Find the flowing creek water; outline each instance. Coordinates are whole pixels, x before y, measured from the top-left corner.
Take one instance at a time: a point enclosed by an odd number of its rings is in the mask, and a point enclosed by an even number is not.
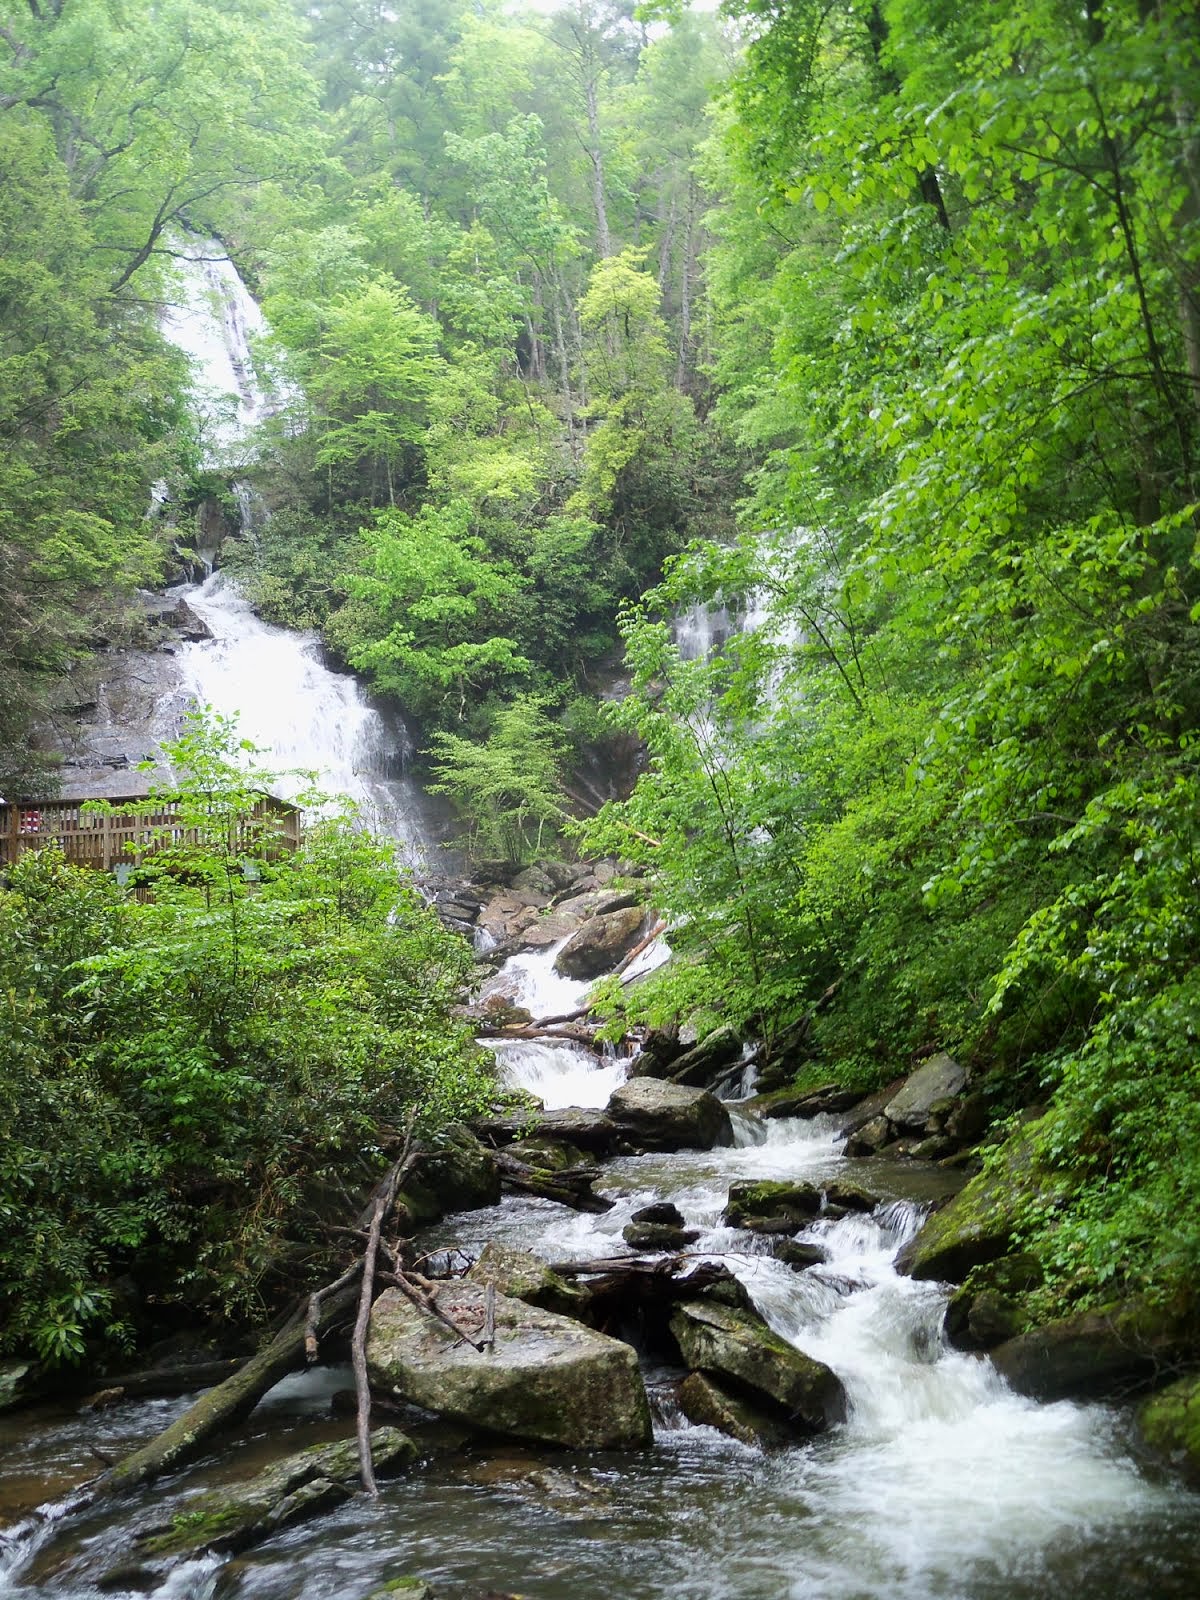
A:
[[[628,1454],[536,1454],[513,1447],[437,1456],[407,1476],[233,1560],[185,1563],[156,1585],[135,1575],[99,1590],[96,1577],[134,1555],[133,1534],[184,1509],[197,1490],[237,1477],[299,1445],[346,1434],[347,1422],[330,1418],[330,1396],[349,1382],[344,1369],[323,1369],[284,1380],[211,1458],[128,1502],[59,1523],[72,1490],[97,1471],[96,1451],[113,1458],[158,1432],[191,1398],[121,1402],[97,1413],[61,1403],[0,1417],[0,1597],[87,1600],[151,1592],[161,1600],[359,1600],[392,1575],[419,1572],[447,1593],[491,1587],[543,1600],[1030,1600],[1088,1595],[1089,1600],[1193,1600],[1200,1568],[1200,1500],[1136,1459],[1119,1412],[1069,1403],[1040,1406],[1009,1392],[986,1361],[951,1351],[942,1338],[943,1290],[898,1276],[892,1262],[946,1175],[876,1158],[861,1169],[882,1202],[873,1215],[818,1222],[798,1237],[821,1240],[829,1261],[799,1274],[769,1256],[765,1241],[720,1225],[730,1182],[745,1177],[824,1181],[849,1166],[832,1126],[819,1120],[763,1122],[733,1104],[736,1146],[704,1153],[630,1157],[608,1163],[601,1186],[617,1203],[601,1216],[526,1197],[444,1220],[425,1240],[429,1250],[454,1245],[473,1254],[492,1238],[555,1260],[597,1258],[621,1248],[621,1229],[638,1206],[669,1197],[702,1235],[694,1251],[726,1260],[774,1330],[838,1372],[850,1396],[849,1420],[815,1441],[769,1455],[685,1422],[672,1398],[673,1371],[647,1367],[656,1420],[654,1448]],[[429,830],[424,800],[402,773],[404,736],[368,705],[352,678],[327,671],[315,640],[267,626],[218,574],[182,591],[214,635],[180,654],[181,683],[189,694],[242,717],[242,732],[266,746],[278,764],[317,769],[326,788],[350,793],[421,863]],[[501,1076],[538,1094],[549,1107],[604,1105],[627,1065],[569,1043],[493,1043]],[[501,978],[539,1018],[575,1009],[586,987],[553,975],[554,949],[512,957]],[[230,369],[245,409],[259,404],[242,360],[251,314],[224,316],[236,345]],[[703,654],[728,620],[695,613],[686,653]],[[209,262],[202,273],[224,306],[239,295],[236,276]],[[661,939],[629,971],[647,970],[669,953]],[[193,326],[186,337],[203,360],[207,341]]]
[[[378,1503],[361,1498],[226,1565],[195,1561],[177,1570],[154,1593],[189,1600],[228,1595],[254,1600],[358,1600],[389,1576],[413,1571],[438,1584],[511,1589],[537,1600],[926,1600],[1041,1600],[1048,1595],[1110,1600],[1194,1595],[1200,1537],[1200,1500],[1135,1461],[1118,1412],[1069,1403],[1042,1406],[1009,1392],[986,1361],[949,1350],[941,1337],[943,1290],[896,1275],[892,1259],[944,1182],[944,1173],[876,1158],[860,1169],[882,1200],[874,1215],[816,1222],[801,1235],[827,1247],[828,1263],[798,1274],[768,1255],[766,1241],[720,1225],[730,1182],[740,1177],[826,1180],[849,1166],[832,1125],[823,1120],[763,1122],[732,1104],[737,1142],[732,1149],[622,1158],[607,1164],[603,1186],[617,1204],[598,1217],[526,1197],[447,1219],[424,1238],[426,1249],[453,1245],[474,1254],[490,1239],[530,1249],[548,1260],[593,1258],[621,1250],[620,1230],[636,1207],[669,1196],[703,1236],[693,1250],[726,1260],[775,1331],[836,1370],[850,1395],[850,1419],[818,1440],[768,1455],[683,1420],[672,1400],[673,1372],[652,1365],[646,1373],[656,1415],[654,1448],[630,1454],[533,1453],[511,1446],[438,1458],[385,1489]],[[348,1381],[340,1369],[324,1369],[277,1385],[221,1458],[81,1527],[75,1538],[37,1549],[30,1525],[11,1539],[0,1593],[94,1600],[89,1574],[113,1565],[137,1528],[181,1508],[197,1487],[241,1473],[280,1449],[346,1430],[327,1420],[330,1393]],[[0,1420],[8,1505],[45,1500],[87,1475],[90,1447],[116,1452],[157,1431],[186,1401],[123,1403],[97,1415],[53,1411]],[[501,1072],[556,1104],[603,1105],[622,1066],[564,1044],[503,1047]]]

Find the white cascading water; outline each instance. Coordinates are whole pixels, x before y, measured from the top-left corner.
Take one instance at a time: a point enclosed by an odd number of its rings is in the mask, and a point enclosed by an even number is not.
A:
[[[213,638],[185,646],[178,658],[183,687],[198,703],[237,720],[239,734],[267,752],[270,763],[284,774],[275,788],[282,797],[295,798],[315,783],[317,790],[352,800],[367,827],[398,842],[402,858],[414,869],[429,865],[420,791],[401,772],[409,752],[407,734],[372,707],[351,675],[331,671],[322,660],[318,637],[263,623],[225,575],[210,570],[203,582],[174,590],[207,625]],[[286,386],[266,387],[261,379],[253,341],[265,331],[262,314],[218,242],[193,238],[186,241],[179,269],[179,289],[163,320],[163,332],[193,359],[209,465],[227,470],[244,463],[252,443],[252,429],[290,396]],[[254,490],[241,479],[234,484],[244,535],[251,530]]]

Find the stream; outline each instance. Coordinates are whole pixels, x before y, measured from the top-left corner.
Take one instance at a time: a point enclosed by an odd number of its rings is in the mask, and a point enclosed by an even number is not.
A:
[[[897,1275],[892,1258],[945,1184],[945,1173],[906,1162],[849,1162],[826,1119],[762,1121],[733,1103],[734,1148],[614,1159],[600,1184],[618,1203],[599,1217],[526,1196],[446,1219],[422,1238],[425,1250],[453,1245],[474,1255],[490,1239],[529,1249],[549,1260],[611,1255],[634,1208],[668,1196],[703,1235],[693,1251],[725,1259],[774,1330],[838,1372],[850,1399],[849,1421],[820,1438],[770,1455],[683,1420],[672,1398],[677,1372],[649,1364],[646,1375],[656,1420],[654,1448],[629,1454],[539,1453],[502,1443],[435,1458],[371,1502],[359,1496],[326,1518],[284,1533],[241,1559],[185,1564],[153,1592],[162,1599],[359,1600],[392,1575],[417,1572],[452,1595],[489,1587],[545,1600],[744,1600],[1039,1600],[1048,1595],[1108,1600],[1194,1595],[1200,1539],[1200,1499],[1135,1461],[1121,1413],[1089,1404],[1040,1405],[1010,1393],[986,1360],[952,1351],[941,1336],[944,1290]],[[179,1509],[196,1490],[301,1444],[346,1431],[328,1420],[330,1393],[349,1384],[343,1369],[321,1369],[278,1384],[218,1459],[80,1525],[74,1539],[39,1549],[30,1523],[10,1534],[0,1594],[96,1600],[89,1576],[115,1564],[136,1528]],[[0,1503],[11,1516],[91,1475],[90,1446],[114,1452],[151,1435],[187,1400],[123,1403],[95,1415],[52,1408],[0,1419]],[[874,1214],[817,1221],[797,1237],[822,1242],[829,1261],[799,1274],[769,1256],[765,1239],[720,1225],[729,1184],[739,1178],[829,1179],[843,1169],[864,1173],[881,1200]],[[499,1046],[501,1074],[558,1104],[603,1105],[622,1066],[569,1045]]]
[[[407,1572],[425,1576],[449,1599],[491,1588],[547,1600],[1029,1600],[1087,1595],[1089,1600],[1193,1600],[1200,1570],[1200,1499],[1134,1456],[1123,1414],[1094,1404],[1039,1405],[1009,1392],[987,1360],[952,1351],[941,1335],[945,1290],[897,1275],[893,1257],[946,1186],[946,1173],[909,1162],[848,1162],[831,1122],[760,1119],[732,1102],[733,1148],[611,1160],[598,1184],[617,1204],[599,1216],[524,1196],[447,1219],[426,1234],[423,1248],[479,1251],[489,1239],[521,1246],[549,1260],[597,1258],[623,1248],[620,1231],[636,1208],[669,1197],[702,1234],[694,1253],[724,1259],[776,1332],[835,1370],[849,1394],[849,1420],[817,1439],[770,1455],[684,1420],[672,1395],[679,1372],[646,1363],[656,1429],[653,1448],[627,1454],[535,1452],[506,1444],[435,1455],[411,1474],[233,1560],[183,1563],[164,1582],[129,1576],[100,1590],[95,1578],[132,1556],[132,1535],[184,1508],[195,1493],[313,1441],[346,1436],[348,1422],[330,1417],[330,1396],[350,1385],[345,1369],[321,1368],[283,1380],[215,1455],[133,1499],[81,1516],[60,1539],[51,1535],[72,1490],[97,1472],[96,1450],[113,1457],[154,1435],[192,1399],[125,1401],[95,1412],[60,1402],[0,1417],[0,1596],[76,1600],[150,1593],[163,1600],[362,1600],[380,1583]],[[178,655],[179,691],[231,713],[277,765],[316,769],[328,790],[349,793],[422,871],[437,831],[437,815],[405,773],[404,729],[371,707],[352,678],[327,669],[315,639],[267,626],[219,573],[180,591],[213,632]],[[827,1181],[843,1169],[862,1174],[882,1200],[873,1214],[818,1221],[796,1237],[821,1242],[829,1259],[799,1274],[768,1255],[767,1241],[720,1225],[730,1183],[743,1177]],[[257,326],[235,272],[206,262],[187,290],[181,339],[251,414],[261,410],[246,331]],[[604,1106],[627,1064],[569,1043],[491,1041],[501,1077],[555,1106]],[[574,1008],[587,987],[554,976],[554,949],[513,956],[498,978],[539,1018]],[[697,612],[688,619],[687,654],[702,654],[729,619]],[[668,953],[661,940],[640,959],[648,967]],[[203,298],[217,320],[198,327]]]

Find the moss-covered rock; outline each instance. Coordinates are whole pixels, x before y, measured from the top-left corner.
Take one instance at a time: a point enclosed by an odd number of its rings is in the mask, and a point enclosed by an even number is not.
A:
[[[630,1347],[573,1321],[496,1292],[494,1296],[494,1342],[482,1351],[393,1289],[378,1299],[372,1311],[366,1359],[373,1386],[460,1421],[515,1438],[571,1448],[633,1449],[649,1443],[651,1435],[649,1408],[635,1354]],[[485,1285],[464,1279],[441,1286],[437,1305],[455,1324],[478,1339],[484,1328],[487,1307]]]
[[[766,1233],[794,1233],[805,1226],[820,1212],[823,1195],[818,1187],[810,1183],[793,1183],[777,1181],[743,1181],[732,1184],[722,1219],[727,1226]]]
[[[622,1229],[622,1237],[632,1250],[663,1253],[677,1253],[700,1239],[700,1231],[696,1229],[686,1229],[667,1224],[648,1222],[631,1222]]]
[[[1161,1306],[1135,1299],[1102,1309],[1082,1311],[1018,1335],[993,1349],[990,1356],[998,1371],[1017,1392],[1045,1401],[1071,1398],[1120,1399],[1152,1385],[1163,1371],[1196,1353],[1196,1325],[1192,1306],[1182,1299]]]
[[[565,1140],[552,1139],[543,1135],[519,1140],[508,1146],[508,1154],[532,1167],[549,1172],[558,1172],[591,1164],[591,1158],[579,1147]]]
[[[436,1591],[428,1581],[418,1576],[401,1576],[386,1582],[372,1590],[366,1600],[437,1600]]]
[[[794,1441],[794,1435],[774,1416],[734,1394],[703,1373],[693,1372],[680,1384],[677,1397],[684,1415],[694,1424],[711,1426],[749,1446],[770,1449],[781,1448]]]
[[[755,1314],[707,1301],[682,1303],[671,1318],[670,1329],[688,1366],[729,1385],[782,1416],[804,1433],[816,1433],[845,1418],[846,1402],[841,1383],[831,1369],[803,1354],[766,1326]]]
[[[1200,1489],[1200,1375],[1195,1374],[1181,1379],[1152,1395],[1142,1403],[1137,1412],[1137,1423],[1146,1445],[1162,1457],[1194,1486]]]
[[[492,1283],[498,1292],[536,1307],[577,1319],[586,1317],[590,1303],[590,1295],[584,1289],[553,1272],[543,1261],[531,1252],[489,1241],[467,1274],[469,1281],[485,1284]]]
[[[1021,1215],[1032,1202],[1052,1203],[1067,1192],[1071,1181],[1063,1174],[1049,1171],[1037,1160],[1036,1147],[1041,1124],[1035,1121],[1019,1129],[1002,1147],[996,1161],[974,1177],[958,1195],[928,1218],[919,1234],[899,1254],[896,1266],[916,1278],[962,1281],[972,1269],[1008,1254]]]
[[[438,1220],[447,1213],[483,1207],[498,1203],[501,1197],[500,1173],[492,1154],[471,1130],[455,1124],[439,1135],[437,1141],[421,1152],[413,1173],[397,1196],[395,1213],[396,1223],[403,1231],[412,1231]]]
[[[234,1552],[259,1542],[284,1527],[308,1519],[353,1494],[359,1478],[359,1457],[355,1439],[317,1446],[288,1457],[244,1482],[224,1486],[190,1501],[168,1526],[151,1529],[137,1539],[141,1557],[182,1559],[197,1556],[206,1551]],[[394,1428],[381,1428],[372,1433],[372,1451],[377,1476],[395,1475],[417,1458],[417,1448],[407,1435]]]

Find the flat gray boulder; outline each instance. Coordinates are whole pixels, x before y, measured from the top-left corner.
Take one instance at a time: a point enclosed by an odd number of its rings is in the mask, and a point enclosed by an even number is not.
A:
[[[968,1072],[948,1055],[943,1053],[931,1057],[907,1078],[900,1089],[884,1108],[884,1114],[896,1127],[909,1129],[924,1128],[936,1103],[958,1095],[966,1085]]]
[[[633,1348],[566,1318],[495,1292],[495,1334],[493,1347],[481,1351],[460,1339],[443,1323],[392,1288],[375,1301],[366,1351],[371,1384],[377,1389],[474,1426],[532,1442],[579,1449],[633,1449],[651,1442],[650,1412]],[[438,1308],[478,1339],[483,1332],[486,1312],[486,1289],[480,1282],[457,1280],[440,1286]]]
[[[727,1110],[709,1091],[651,1078],[629,1079],[614,1091],[608,1103],[607,1114],[630,1140],[643,1150],[672,1151],[686,1148],[705,1149],[733,1144],[732,1126]]]
[[[594,917],[585,922],[567,941],[555,959],[555,970],[561,975],[581,980],[593,979],[612,970],[637,942],[645,922],[645,912],[639,907],[630,907]]]

